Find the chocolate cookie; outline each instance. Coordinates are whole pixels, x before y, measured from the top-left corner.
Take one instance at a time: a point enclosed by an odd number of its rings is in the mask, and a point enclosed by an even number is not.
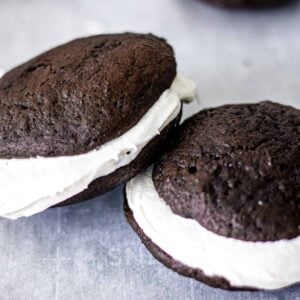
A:
[[[78,39],[44,53],[7,73],[0,79],[0,109],[1,113],[0,124],[0,158],[8,158],[40,156],[60,156],[81,154],[92,150],[121,135],[134,126],[157,100],[164,91],[169,89],[176,75],[176,63],[172,48],[163,40],[151,35],[128,34],[102,35]]]
[[[300,148],[300,111],[294,108],[267,101],[256,104],[227,105],[213,109],[203,110],[183,123],[179,131],[179,137],[174,146],[163,155],[151,170],[131,180],[127,185],[128,206],[126,212],[128,220],[139,234],[149,250],[160,260],[169,267],[182,274],[221,288],[230,289],[275,289],[284,287],[300,281],[300,270],[297,266],[300,247],[300,225],[299,221],[300,209],[300,160],[298,155]]]
[[[162,39],[152,35],[127,33],[123,34],[100,35],[75,40],[46,52],[5,74],[0,80],[0,162],[1,166],[0,179],[1,196],[0,207],[0,216],[11,218],[30,215],[62,202],[66,204],[86,200],[109,190],[145,169],[162,150],[166,139],[170,138],[179,121],[181,106],[181,99],[190,99],[194,96],[195,85],[190,80],[176,72],[176,63],[172,48]]]

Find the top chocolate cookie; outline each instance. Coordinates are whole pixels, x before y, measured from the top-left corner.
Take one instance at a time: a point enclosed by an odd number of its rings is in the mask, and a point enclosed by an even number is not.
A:
[[[179,138],[174,147],[165,154],[156,165],[153,172],[153,180],[158,193],[171,208],[174,213],[187,218],[192,218],[208,229],[220,235],[248,241],[271,241],[294,238],[300,234],[300,161],[299,157],[300,149],[300,111],[294,108],[270,102],[262,102],[258,104],[238,105],[229,105],[202,111],[184,123],[179,134]]]
[[[124,34],[101,35],[75,40],[47,52],[10,71],[0,79],[0,158],[42,156],[52,156],[73,155],[87,152],[121,135],[135,125],[165,90],[169,88],[176,74],[176,64],[172,48],[162,39],[149,35],[128,33]]]

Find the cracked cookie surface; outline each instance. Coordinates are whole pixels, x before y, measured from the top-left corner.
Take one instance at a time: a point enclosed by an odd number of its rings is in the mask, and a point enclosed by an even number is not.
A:
[[[176,74],[176,64],[172,48],[162,39],[151,35],[124,33],[126,34],[101,35],[75,40],[44,53],[5,74],[0,80],[0,158],[43,156],[57,156],[82,154],[94,149],[126,132],[135,125],[152,105],[156,102],[163,91],[169,88]]]
[[[154,184],[159,194],[170,207],[174,213],[187,218],[192,218],[208,229],[220,235],[248,241],[271,241],[294,238],[300,234],[300,161],[299,157],[300,149],[300,111],[290,107],[266,101],[255,104],[226,105],[218,108],[204,110],[183,123],[179,133],[179,138],[174,147],[165,154],[161,158],[155,166],[153,173]]]

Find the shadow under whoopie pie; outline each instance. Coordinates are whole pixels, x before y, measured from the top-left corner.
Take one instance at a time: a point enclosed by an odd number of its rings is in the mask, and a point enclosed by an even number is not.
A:
[[[176,63],[172,49],[165,40],[150,34],[125,33],[93,36],[72,41],[42,54],[6,73],[0,80],[0,216],[14,219],[23,216],[28,216],[55,205],[64,205],[86,200],[101,194],[126,181],[144,169],[162,152],[167,140],[171,137],[179,122],[181,110],[181,99],[189,99],[193,97],[195,89],[193,82],[176,72]]]
[[[300,253],[300,111],[292,107],[266,101],[254,104],[227,105],[211,109],[203,110],[186,121],[179,127],[179,137],[174,146],[170,149],[147,171],[128,182],[126,188],[125,212],[127,219],[151,253],[166,266],[181,274],[223,289],[255,289],[270,290],[282,288],[300,282],[300,268],[298,264]]]

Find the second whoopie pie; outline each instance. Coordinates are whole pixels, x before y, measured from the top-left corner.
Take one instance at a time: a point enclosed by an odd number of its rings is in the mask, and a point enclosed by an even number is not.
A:
[[[231,8],[252,8],[250,9],[268,7],[285,5],[286,4],[293,1],[294,0],[203,0],[205,1],[213,4],[219,6]]]
[[[228,289],[278,289],[300,281],[300,268],[298,264],[300,255],[300,111],[294,108],[270,102],[262,102],[257,104],[228,105],[202,111],[183,123],[179,131],[179,138],[171,149],[167,151],[151,169],[131,180],[126,187],[125,213],[129,222],[153,255],[168,267],[183,275],[191,277],[213,286]]]
[[[15,218],[31,215],[57,204],[69,204],[89,199],[107,191],[124,182],[148,166],[162,151],[164,146],[179,122],[181,109],[181,99],[194,97],[195,85],[182,75],[177,74],[173,50],[164,40],[153,35],[126,33],[123,34],[100,35],[75,40],[46,52],[5,74],[0,81],[0,216]]]

